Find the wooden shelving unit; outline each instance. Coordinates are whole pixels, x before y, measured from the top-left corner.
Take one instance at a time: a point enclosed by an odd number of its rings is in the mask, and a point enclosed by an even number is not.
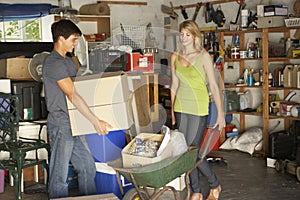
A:
[[[285,97],[290,90],[299,90],[299,88],[270,87],[268,84],[269,64],[273,62],[280,62],[284,64],[290,64],[290,58],[284,57],[269,57],[269,39],[270,33],[282,33],[285,39],[289,38],[291,29],[295,29],[300,27],[287,28],[289,27],[283,27],[281,28],[266,28],[253,30],[231,31],[227,30],[219,31],[219,38],[220,44],[224,49],[224,37],[239,35],[240,37],[240,44],[243,45],[245,44],[245,35],[251,33],[257,33],[261,34],[262,42],[262,54],[261,58],[230,59],[228,58],[223,59],[223,67],[225,62],[239,62],[240,68],[240,76],[245,68],[245,62],[250,61],[261,61],[263,74],[262,86],[246,86],[226,85],[225,88],[228,89],[238,89],[243,92],[247,88],[257,88],[262,90],[262,97],[263,111],[262,113],[252,112],[227,112],[230,114],[238,114],[240,117],[240,126],[241,132],[245,130],[246,124],[246,116],[254,116],[261,117],[263,121],[263,154],[266,155],[268,154],[269,146],[269,120],[278,119],[284,119],[284,128],[287,129],[289,128],[291,120],[300,120],[300,118],[298,118],[287,116],[275,116],[269,114],[269,92],[278,90],[283,91]],[[224,70],[222,75],[224,79]],[[240,50],[246,50],[241,48]]]

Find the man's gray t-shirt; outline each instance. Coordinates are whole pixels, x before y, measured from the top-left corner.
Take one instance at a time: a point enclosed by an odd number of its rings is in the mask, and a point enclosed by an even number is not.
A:
[[[61,80],[68,77],[75,77],[77,72],[75,64],[71,57],[66,56],[65,58],[61,56],[58,52],[52,51],[49,55],[44,61],[42,74],[43,78],[45,93],[45,97],[47,106],[47,110],[49,111],[48,115],[47,122],[53,124],[57,126],[70,126],[70,121],[66,101],[66,97],[62,90],[58,87],[57,81]]]

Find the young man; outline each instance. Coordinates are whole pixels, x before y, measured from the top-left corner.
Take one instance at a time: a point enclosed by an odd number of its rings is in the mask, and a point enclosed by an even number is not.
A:
[[[94,126],[96,131],[100,134],[108,134],[108,128],[112,127],[107,123],[94,115],[80,95],[76,92],[72,78],[76,76],[77,71],[76,66],[72,59],[66,55],[72,52],[74,48],[78,43],[78,38],[82,34],[79,28],[69,20],[63,19],[52,24],[51,29],[54,44],[54,48],[50,55],[45,59],[43,67],[43,77],[47,107],[49,112],[47,120],[47,132],[49,137],[51,148],[49,183],[49,198],[59,198],[68,196],[68,186],[66,182],[68,173],[69,162],[71,162],[78,174],[79,189],[80,195],[96,194],[96,189],[94,179],[96,172],[94,160],[89,150],[84,136],[72,136],[69,117],[67,107],[66,96],[75,106]]]

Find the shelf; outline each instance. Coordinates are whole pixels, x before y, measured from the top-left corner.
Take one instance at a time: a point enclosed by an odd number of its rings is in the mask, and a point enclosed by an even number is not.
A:
[[[262,113],[256,112],[248,112],[237,111],[233,112],[226,112],[226,114],[237,114],[242,115],[257,116],[262,117]]]
[[[229,89],[240,88],[262,88],[262,86],[251,86],[245,85],[241,86],[233,85],[225,85],[225,88]]]
[[[287,61],[291,58],[285,57],[272,57],[270,58],[269,56],[268,61],[271,62],[280,62],[281,61],[282,62]]]
[[[291,120],[295,120],[300,121],[300,118],[288,116],[281,116],[269,115],[269,119],[280,119]]]
[[[236,59],[226,58],[225,57],[224,62],[235,62],[246,61],[250,60],[248,61],[255,60],[262,60],[262,58],[242,58]]]
[[[289,87],[269,87],[269,91],[282,90],[300,90],[300,88],[292,87],[287,88]]]

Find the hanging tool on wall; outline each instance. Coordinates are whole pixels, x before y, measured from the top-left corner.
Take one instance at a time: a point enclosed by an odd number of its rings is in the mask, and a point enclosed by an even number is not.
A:
[[[199,12],[200,9],[202,5],[202,1],[201,3],[197,3],[194,14],[192,20],[195,21]]]
[[[188,16],[186,12],[185,7],[184,7],[181,5],[180,4],[181,12],[185,20],[188,19]]]
[[[205,22],[208,23],[212,21],[213,20],[214,10],[211,4],[210,3],[206,3],[205,10]]]
[[[225,23],[226,19],[222,10],[221,11],[221,7],[220,4],[215,12],[213,8],[212,10],[214,11],[214,15],[212,17],[214,23],[217,24],[218,27],[223,27]]]
[[[174,10],[174,8],[172,2],[170,2],[171,6],[172,7],[167,6],[163,4],[161,6],[161,11],[164,13],[169,15],[172,19],[176,19],[178,16],[178,15]]]
[[[237,2],[239,5],[238,13],[237,14],[236,18],[234,22],[231,21],[230,24],[237,24],[241,10],[243,10],[246,6],[245,2],[242,0],[237,0]]]

